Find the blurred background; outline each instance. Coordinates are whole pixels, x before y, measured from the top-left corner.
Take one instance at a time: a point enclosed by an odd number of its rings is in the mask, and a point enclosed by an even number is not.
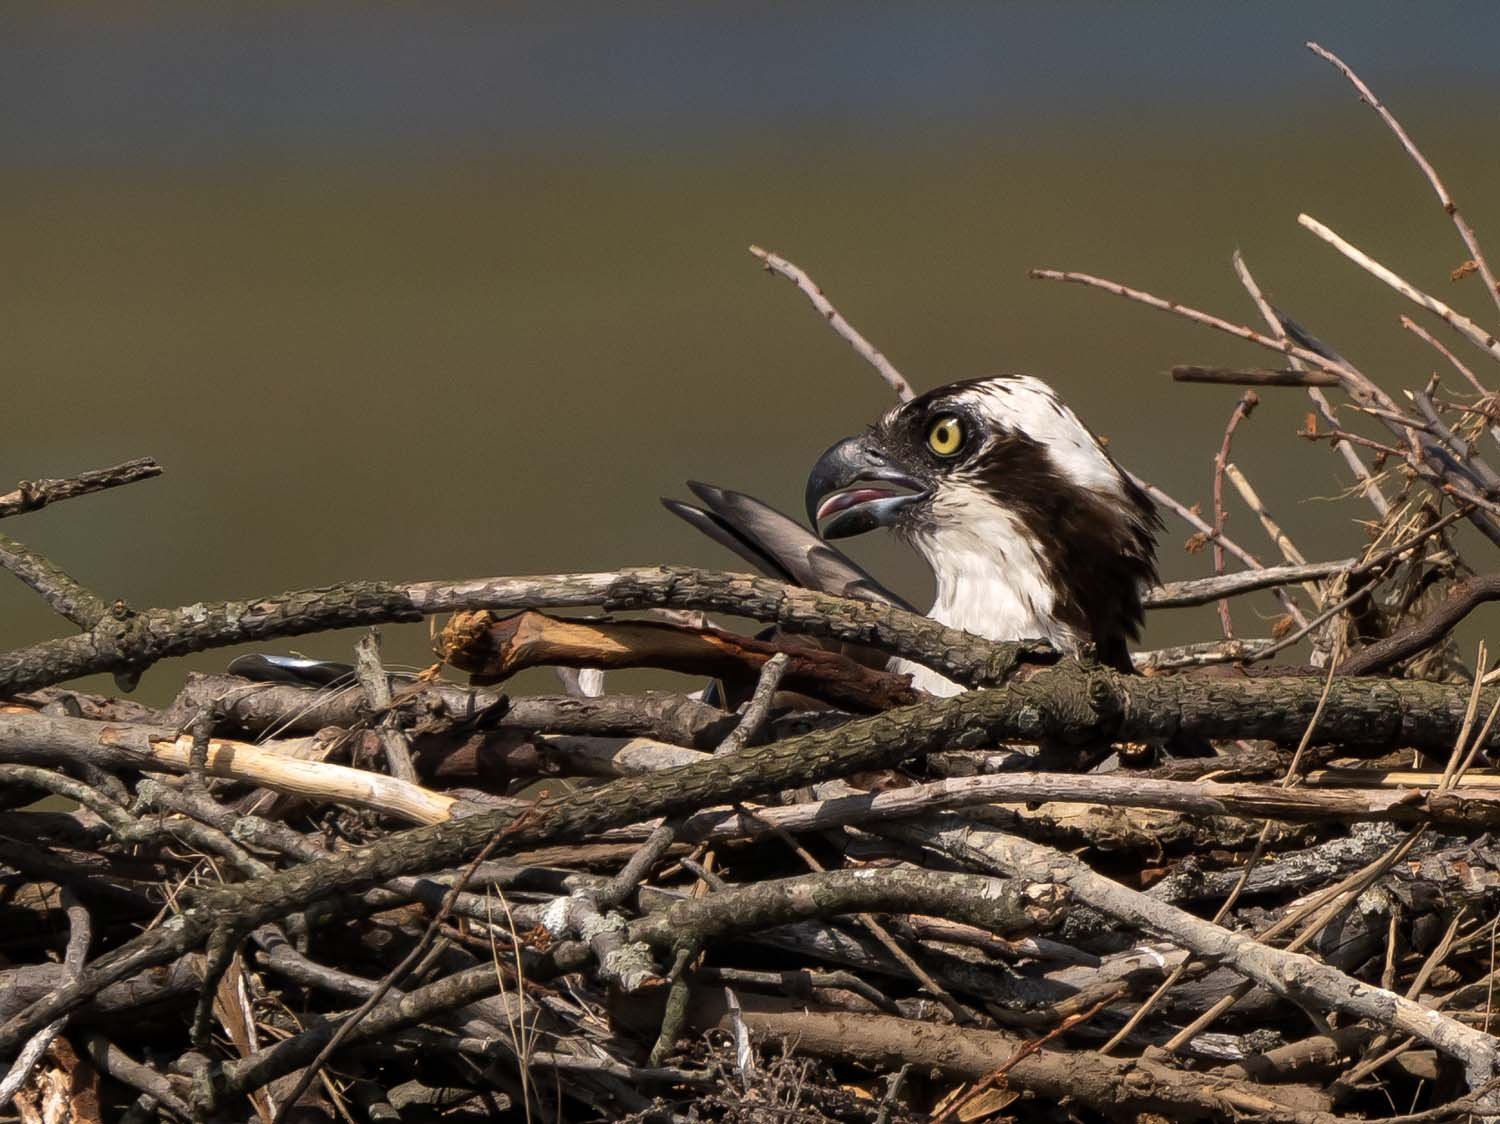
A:
[[[1134,471],[1207,508],[1212,457],[1237,390],[1171,384],[1171,364],[1268,363],[1260,351],[1113,296],[1025,278],[1035,265],[1097,272],[1247,322],[1255,318],[1228,265],[1238,247],[1276,301],[1393,390],[1425,380],[1435,357],[1397,325],[1401,299],[1301,230],[1294,217],[1307,210],[1412,280],[1490,323],[1478,284],[1448,281],[1464,250],[1414,167],[1341,77],[1302,47],[1311,38],[1343,55],[1401,117],[1492,249],[1500,254],[1500,6],[1361,1],[1317,4],[872,4],[6,5],[0,15],[0,365],[8,391],[0,481],[62,475],[148,454],[166,465],[165,477],[6,522],[5,531],[38,547],[103,595],[147,606],[256,595],[353,578],[434,578],[592,569],[668,561],[725,567],[734,560],[657,506],[689,476],[746,489],[794,512],[815,455],[889,405],[888,391],[787,283],[761,272],[745,247],[758,242],[799,262],[919,389],[985,372],[1030,371],[1052,382]],[[1309,557],[1354,552],[1367,508],[1340,498],[1334,454],[1293,436],[1306,407],[1301,391],[1272,391],[1237,437],[1235,455]],[[6,647],[66,631],[37,598],[9,581],[0,593]],[[854,552],[912,598],[926,597],[923,569],[895,546],[860,540]],[[1176,611],[1152,618],[1147,646],[1212,636],[1211,616]],[[1210,558],[1182,552],[1188,529],[1172,519],[1161,545],[1166,577],[1207,574]],[[386,628],[391,661],[428,662],[425,627]],[[1274,555],[1250,514],[1234,506],[1229,532],[1267,559]],[[138,693],[149,702],[171,697],[183,666],[152,670]],[[1274,608],[1268,600],[1236,609],[1241,635],[1266,635]],[[288,649],[347,658],[348,634],[290,640]],[[229,652],[188,661],[221,668]]]

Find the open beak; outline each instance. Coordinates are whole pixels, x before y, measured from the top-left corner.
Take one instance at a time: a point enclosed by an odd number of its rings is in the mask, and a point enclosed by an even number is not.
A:
[[[928,490],[908,473],[889,463],[887,456],[875,446],[872,436],[868,434],[845,439],[828,449],[814,465],[806,485],[806,507],[809,520],[815,530],[824,519],[829,521],[819,532],[824,539],[833,539],[862,534],[877,527],[890,525],[902,509],[927,497]]]

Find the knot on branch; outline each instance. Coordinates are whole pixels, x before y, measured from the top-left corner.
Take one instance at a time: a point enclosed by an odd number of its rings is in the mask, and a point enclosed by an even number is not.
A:
[[[663,982],[652,959],[650,946],[643,942],[629,942],[614,948],[600,958],[600,977],[607,982],[615,982],[628,994]]]
[[[122,669],[147,666],[160,657],[160,645],[153,633],[147,616],[134,612],[123,600],[117,600],[93,627],[92,636],[97,650],[109,666]]]

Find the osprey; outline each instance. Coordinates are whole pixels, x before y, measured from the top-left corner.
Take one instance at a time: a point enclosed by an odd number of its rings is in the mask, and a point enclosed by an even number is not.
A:
[[[1066,655],[1079,655],[1090,645],[1099,660],[1120,670],[1132,670],[1127,643],[1139,633],[1142,587],[1155,582],[1154,532],[1161,524],[1151,500],[1122,471],[1098,439],[1044,382],[1029,376],[1000,376],[950,383],[891,409],[866,431],[833,444],[813,466],[806,485],[807,516],[813,531],[749,496],[700,484],[689,485],[707,509],[663,499],[667,507],[771,576],[833,593],[909,607],[826,541],[887,527],[921,554],[933,571],[937,588],[931,618],[993,640],[1044,639]],[[915,685],[935,694],[950,695],[962,688],[929,669],[897,659],[891,669],[912,673]]]

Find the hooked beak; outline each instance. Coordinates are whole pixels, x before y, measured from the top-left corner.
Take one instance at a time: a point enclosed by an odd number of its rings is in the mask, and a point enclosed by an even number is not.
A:
[[[928,490],[909,474],[890,464],[885,454],[875,447],[872,437],[868,434],[845,439],[828,449],[814,465],[806,485],[806,507],[809,520],[815,531],[823,519],[830,519],[819,533],[825,540],[853,536],[893,523],[900,511],[911,504],[927,498]]]

